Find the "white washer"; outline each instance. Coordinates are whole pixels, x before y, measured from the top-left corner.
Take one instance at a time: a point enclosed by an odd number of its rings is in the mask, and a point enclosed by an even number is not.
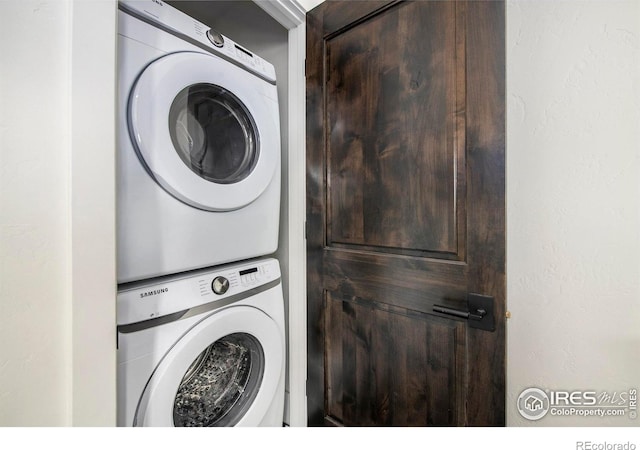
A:
[[[162,1],[120,1],[118,20],[119,101],[117,171],[117,219],[118,283],[125,283],[270,254],[277,250],[280,195],[280,126],[275,71],[271,64]]]
[[[118,426],[283,426],[285,363],[284,310],[279,265],[275,259],[263,259],[240,264],[224,266],[213,271],[200,270],[186,275],[169,276],[151,283],[139,282],[124,285],[118,296],[117,310],[118,326]]]

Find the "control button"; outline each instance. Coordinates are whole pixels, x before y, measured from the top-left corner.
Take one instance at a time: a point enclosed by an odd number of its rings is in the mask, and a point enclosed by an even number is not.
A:
[[[224,43],[224,39],[222,35],[220,33],[216,32],[211,29],[209,29],[206,34],[211,43],[217,47],[223,47]]]
[[[211,287],[214,293],[218,295],[221,295],[227,292],[229,288],[229,280],[222,276],[217,276],[212,282]]]

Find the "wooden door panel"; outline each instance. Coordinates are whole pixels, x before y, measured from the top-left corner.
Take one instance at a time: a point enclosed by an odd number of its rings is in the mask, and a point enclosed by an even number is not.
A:
[[[462,382],[465,329],[463,324],[433,317],[429,315],[389,310],[385,305],[360,299],[343,299],[328,292],[327,297],[325,329],[327,348],[327,413],[330,419],[343,425],[445,426],[458,424],[458,386]]]
[[[307,158],[308,413],[310,425],[504,425],[504,324],[505,282],[504,265],[504,1],[485,1],[382,2],[326,1],[307,15]],[[495,297],[495,332],[469,328],[465,320],[432,311],[435,304],[464,309],[469,292]]]
[[[458,169],[464,171],[464,129],[460,125],[458,104],[464,101],[464,75],[464,56],[456,53],[456,22],[462,20],[461,10],[452,2],[428,2],[427,4],[405,3],[386,10],[353,27],[332,36],[325,44],[327,138],[327,245],[369,249],[404,254],[430,254],[463,260],[464,234],[465,177],[458,177]]]
[[[418,312],[431,313],[434,305],[445,299],[450,307],[463,307],[462,301],[466,298],[467,265],[455,262],[448,262],[444,264],[440,261],[423,258],[408,258],[396,257],[385,254],[374,254],[351,251],[327,250],[324,255],[323,283],[325,288],[346,297],[354,295],[375,300]]]

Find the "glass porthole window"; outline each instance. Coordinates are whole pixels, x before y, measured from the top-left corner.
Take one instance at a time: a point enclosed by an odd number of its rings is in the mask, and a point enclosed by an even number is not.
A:
[[[259,152],[259,143],[255,125],[246,107],[235,95],[221,87],[213,84],[201,83],[189,86],[178,93],[171,105],[169,113],[169,130],[173,145],[181,160],[195,173],[202,178],[213,183],[226,184],[236,183],[247,177],[256,165]]]
[[[246,333],[235,333],[223,337],[207,347],[193,362],[187,370],[178,388],[173,407],[173,419],[175,427],[198,427],[231,426],[239,421],[253,402],[260,386],[264,370],[264,351],[256,338]]]

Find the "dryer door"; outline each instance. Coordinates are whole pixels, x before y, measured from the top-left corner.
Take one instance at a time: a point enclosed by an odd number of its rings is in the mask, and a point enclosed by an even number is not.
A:
[[[211,314],[192,327],[169,351],[160,362],[146,386],[137,409],[134,426],[258,426],[274,400],[280,378],[284,352],[283,337],[275,322],[261,310],[247,306],[238,306]]]
[[[129,102],[128,115],[130,134],[139,158],[149,173],[167,192],[188,205],[208,211],[226,211],[242,208],[256,199],[270,183],[280,162],[280,144],[277,96],[275,86],[214,55],[192,52],[180,52],[165,56],[151,63],[142,73],[134,85]]]

